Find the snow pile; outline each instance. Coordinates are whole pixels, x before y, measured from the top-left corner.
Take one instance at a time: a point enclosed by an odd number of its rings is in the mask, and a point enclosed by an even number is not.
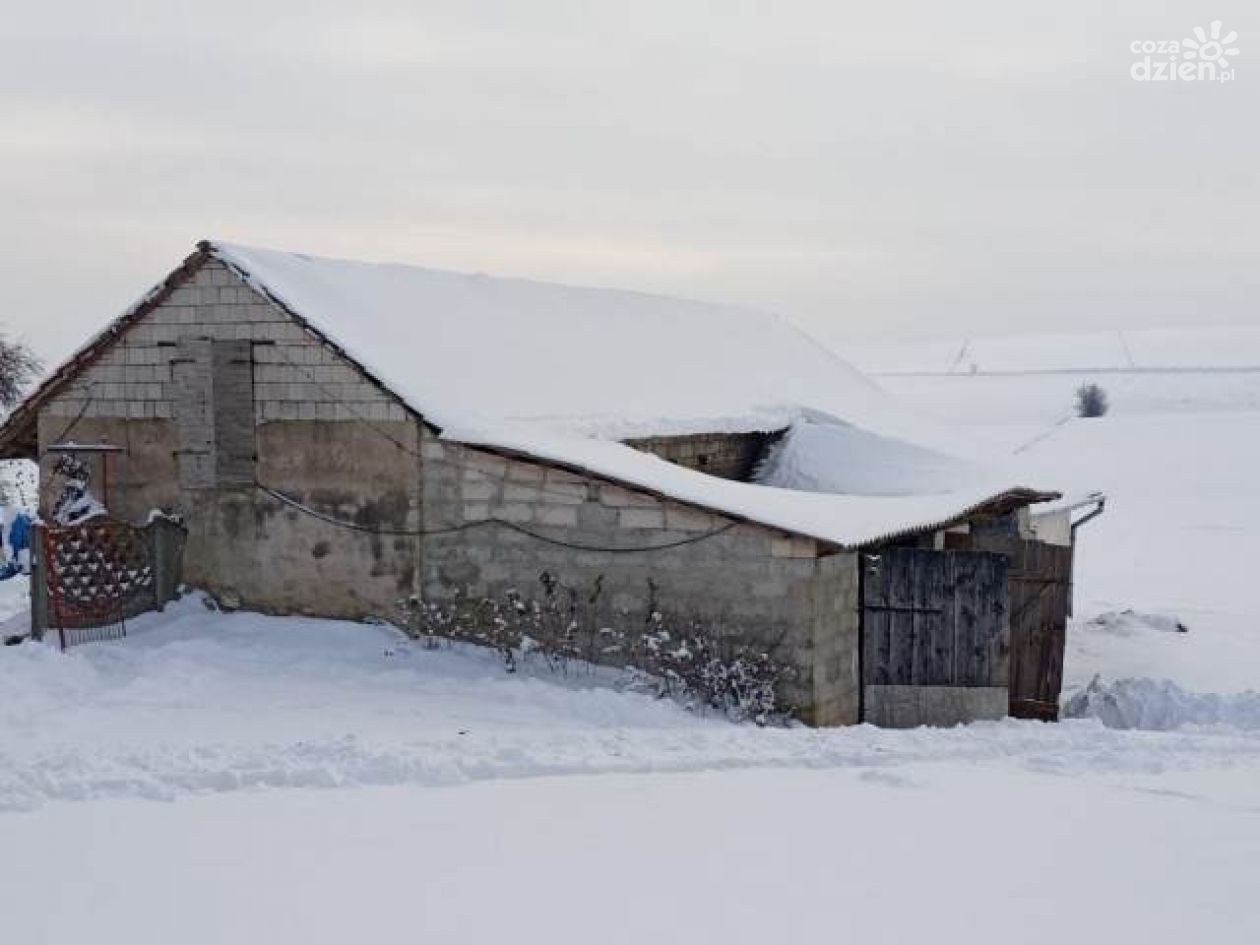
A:
[[[1189,693],[1169,680],[1125,679],[1106,684],[1096,677],[1090,685],[1067,700],[1063,709],[1065,718],[1096,718],[1110,728],[1167,731],[1190,725],[1226,725],[1249,730],[1260,730],[1260,692],[1252,691],[1231,695]]]

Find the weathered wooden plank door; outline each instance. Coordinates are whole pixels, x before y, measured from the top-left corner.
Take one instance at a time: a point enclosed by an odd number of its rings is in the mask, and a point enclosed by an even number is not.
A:
[[[1007,562],[1001,554],[909,548],[889,548],[864,556],[862,581],[863,687],[870,696],[864,718],[887,725],[888,711],[877,704],[886,699],[900,699],[906,695],[903,687],[988,689],[1007,686],[1009,645]],[[932,714],[919,699],[919,710]]]
[[[1057,719],[1063,672],[1067,617],[1070,606],[1072,555],[1072,548],[1031,541],[1018,541],[1011,554],[1012,612],[1011,715],[1022,718]]]
[[[952,545],[1000,553],[1009,561],[1011,623],[1010,638],[1010,714],[1015,717],[1057,720],[1062,680],[1067,618],[1070,608],[1072,561],[1072,548],[1010,536],[987,535],[949,536]]]

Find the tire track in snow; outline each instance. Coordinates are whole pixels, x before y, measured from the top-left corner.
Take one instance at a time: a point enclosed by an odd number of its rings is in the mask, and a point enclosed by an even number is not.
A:
[[[267,789],[300,788],[329,789],[397,785],[448,786],[489,780],[571,775],[690,772],[754,768],[887,768],[919,763],[989,764],[1064,775],[1143,773],[1260,763],[1260,733],[1220,729],[1168,733],[1115,731],[1092,719],[1050,724],[1009,721],[948,729],[882,730],[866,726],[827,731],[801,729],[769,730],[733,726],[728,730],[630,731],[467,734],[407,741],[386,741],[354,736],[243,745],[218,743],[119,750],[65,746],[22,759],[0,755],[0,811],[30,810],[48,802],[119,798],[173,800],[181,796]]]

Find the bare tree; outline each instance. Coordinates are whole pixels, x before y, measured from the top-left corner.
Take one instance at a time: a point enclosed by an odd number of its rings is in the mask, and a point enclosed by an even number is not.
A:
[[[1108,411],[1109,405],[1106,393],[1102,387],[1095,383],[1087,383],[1080,386],[1076,392],[1076,408],[1078,416],[1085,418],[1095,418],[1104,416]]]
[[[18,402],[27,385],[31,382],[41,369],[40,359],[24,343],[10,340],[0,333],[0,407],[9,408]]]

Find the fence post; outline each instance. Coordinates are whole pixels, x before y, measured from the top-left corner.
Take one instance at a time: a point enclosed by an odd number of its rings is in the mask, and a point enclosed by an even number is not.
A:
[[[177,587],[181,576],[179,564],[177,560],[182,542],[181,527],[163,518],[155,518],[149,527],[152,535],[152,547],[154,574],[155,603],[158,610],[164,609],[165,605],[177,596]]]
[[[49,606],[45,554],[45,525],[35,524],[31,528],[30,547],[31,570],[30,576],[31,626],[32,637],[37,641],[42,639],[49,626],[48,615]]]

